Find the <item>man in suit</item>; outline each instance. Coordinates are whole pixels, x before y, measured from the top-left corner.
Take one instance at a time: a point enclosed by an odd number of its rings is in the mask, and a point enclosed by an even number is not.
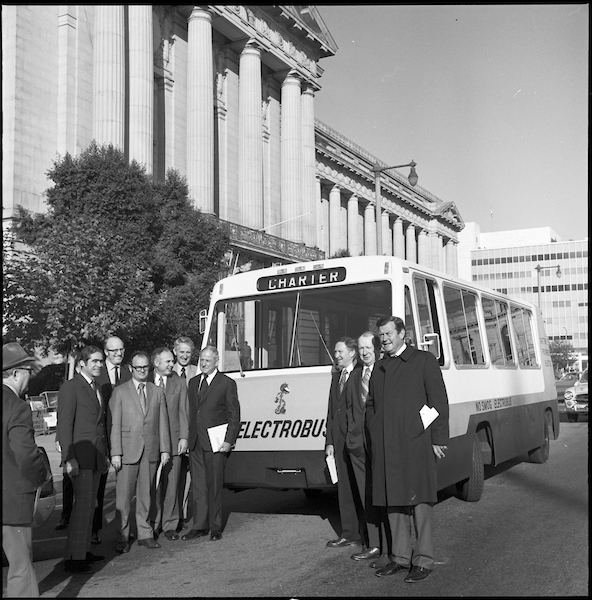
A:
[[[77,573],[85,573],[92,572],[91,563],[104,561],[104,557],[95,555],[90,552],[90,544],[93,518],[100,478],[109,469],[108,450],[108,442],[106,430],[106,414],[107,404],[103,399],[96,379],[100,374],[103,364],[103,352],[95,346],[86,346],[81,350],[79,362],[80,372],[61,386],[58,396],[58,411],[57,434],[61,447],[62,461],[72,481],[74,496],[74,503],[69,523],[64,565],[66,570]]]
[[[123,342],[119,337],[112,336],[105,339],[103,347],[106,358],[101,373],[96,379],[97,384],[100,388],[102,398],[108,405],[112,390],[115,386],[131,379],[131,373],[128,367],[123,365],[124,354],[125,350]],[[99,533],[103,522],[103,509],[105,489],[108,475],[108,470],[101,477],[97,494],[97,505],[94,513],[91,537],[91,544],[101,544]],[[64,471],[63,486],[63,500],[64,508],[60,521],[56,527],[56,531],[67,528],[71,511],[73,497],[72,486],[69,476]],[[55,440],[59,451],[59,440]],[[107,427],[109,430],[109,421],[107,417]],[[111,432],[107,431],[108,439]]]
[[[118,531],[118,539],[116,550],[121,553],[129,552],[131,502],[135,492],[136,500],[136,522],[138,537],[138,544],[151,549],[160,548],[160,544],[154,540],[154,532],[149,521],[151,503],[155,502],[156,488],[155,478],[159,461],[163,469],[170,457],[170,442],[169,423],[165,395],[163,389],[148,381],[150,362],[148,354],[142,351],[136,351],[131,358],[132,379],[114,389],[110,400],[111,423],[111,461],[117,473],[116,488],[116,523]]]
[[[345,444],[347,433],[347,394],[352,392],[350,379],[356,365],[357,345],[354,339],[347,337],[342,337],[335,345],[334,354],[337,371],[333,373],[329,396],[327,419],[326,449],[324,454],[334,457],[338,476],[338,499],[341,523],[341,534],[338,539],[327,542],[327,547],[342,547],[359,545],[361,541],[359,514],[363,511],[355,483],[355,479],[350,458]]]
[[[369,382],[376,360],[380,357],[381,345],[380,337],[374,332],[366,331],[357,339],[357,346],[360,368],[355,368],[350,378],[351,384],[346,391],[347,431],[345,445],[347,455],[351,464],[355,479],[351,483],[357,487],[353,495],[360,500],[363,511],[358,514],[361,524],[364,546],[363,551],[350,556],[354,560],[374,559],[370,566],[380,567],[389,562],[386,546],[387,539],[383,539],[383,552],[386,560],[379,560],[381,556],[380,532],[384,517],[383,511],[372,505],[371,492],[372,475],[369,443],[366,435],[365,420],[366,403],[369,387]]]
[[[189,380],[200,373],[197,365],[191,363],[195,349],[195,345],[191,338],[185,336],[181,336],[175,340],[173,349],[176,359],[173,369],[179,376],[183,378],[188,386]],[[177,533],[186,527],[188,498],[191,480],[189,469],[189,457],[187,453],[181,455],[180,473],[178,480],[178,501],[180,509],[179,522],[177,529]]]
[[[32,541],[32,523],[36,490],[52,475],[44,456],[35,443],[32,415],[29,405],[21,398],[27,389],[35,358],[28,356],[19,343],[8,343],[3,346],[2,374],[3,378],[2,437],[2,478],[3,482],[2,505],[2,547],[9,563],[8,567],[6,597],[39,597],[38,583],[33,566]]]
[[[189,439],[190,461],[193,497],[193,520],[192,529],[181,538],[187,540],[207,535],[209,530],[211,541],[219,540],[222,536],[222,493],[226,460],[236,440],[240,426],[240,410],[236,382],[217,370],[219,357],[216,347],[206,346],[200,353],[201,376],[191,379],[189,385]],[[208,433],[208,428],[224,424],[228,424],[224,440],[218,447],[212,447]]]
[[[378,319],[377,326],[386,358],[375,365],[370,382],[367,403],[367,425],[371,443],[373,484],[372,497],[375,505],[386,507],[393,543],[393,561],[375,572],[378,577],[388,576],[403,571],[408,571],[405,581],[410,583],[424,580],[434,568],[433,530],[433,504],[437,502],[437,482],[436,467],[437,459],[444,457],[449,437],[448,417],[449,413],[447,394],[440,368],[433,354],[405,345],[405,323],[395,316]],[[426,429],[420,416],[420,410],[426,405],[437,410],[438,416]],[[416,546],[412,549],[411,528],[412,517],[416,536]]]
[[[159,347],[153,351],[151,358],[154,369],[152,375],[153,383],[164,390],[169,421],[171,448],[171,460],[162,468],[159,487],[156,496],[156,504],[153,508],[156,512],[154,529],[157,536],[163,531],[165,536],[168,540],[179,540],[177,529],[179,522],[179,515],[178,486],[181,463],[181,457],[187,452],[188,428],[188,396],[186,380],[178,375],[173,371],[174,357],[172,352],[165,347]]]

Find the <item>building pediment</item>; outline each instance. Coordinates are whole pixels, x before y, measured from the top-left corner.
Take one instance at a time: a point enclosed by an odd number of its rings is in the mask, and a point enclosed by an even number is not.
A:
[[[435,208],[433,214],[435,216],[445,220],[461,229],[464,228],[464,222],[454,202],[444,202],[439,206]]]

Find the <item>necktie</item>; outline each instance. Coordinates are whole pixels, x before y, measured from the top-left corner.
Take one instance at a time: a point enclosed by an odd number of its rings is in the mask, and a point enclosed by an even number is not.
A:
[[[343,369],[340,376],[339,381],[339,393],[342,394],[344,388],[347,380],[347,373],[346,369]]]
[[[145,416],[147,411],[146,406],[146,398],[144,390],[145,384],[141,382],[138,386],[138,388],[140,403],[144,414]]]
[[[119,385],[120,379],[119,370],[119,366],[118,368],[117,366],[113,368],[114,376],[114,384],[115,386]]]
[[[160,377],[159,386],[164,389],[165,388],[165,384],[164,379],[163,377]]]
[[[91,381],[91,386],[96,395],[100,406],[102,406],[102,404],[100,392],[98,386],[97,386],[95,381]]]
[[[365,367],[365,368],[361,383],[362,388],[361,391],[361,398],[363,403],[365,403],[367,399],[369,388],[369,382],[371,371],[369,367]]]
[[[186,378],[186,372],[185,367],[182,367],[181,370],[181,377]]]

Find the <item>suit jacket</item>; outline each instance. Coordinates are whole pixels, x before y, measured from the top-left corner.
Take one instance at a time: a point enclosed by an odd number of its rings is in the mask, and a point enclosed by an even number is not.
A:
[[[2,478],[3,482],[2,505],[2,524],[30,526],[32,521],[34,502],[36,489],[46,481],[50,473],[44,457],[35,442],[31,410],[28,403],[22,399],[8,386],[2,385],[3,396],[2,417],[3,422],[2,439]]]
[[[341,375],[341,371],[335,371],[332,375],[329,397],[327,419],[327,424],[326,445],[334,445],[340,441],[344,441],[347,434],[347,405],[346,395],[351,384],[351,377],[353,370],[348,377],[348,379],[342,393],[339,393],[339,380]]]
[[[107,363],[106,360],[99,376],[96,381],[100,388],[102,396],[105,402],[109,402],[112,392],[114,386],[111,383],[107,369]],[[128,381],[133,377],[128,364],[122,364],[120,367],[120,380],[119,385]]]
[[[431,444],[447,445],[449,437],[449,411],[447,393],[439,365],[433,354],[408,346],[399,358],[388,358],[376,362],[370,381],[366,407],[367,427],[372,447],[373,503],[378,506],[409,506],[437,501],[437,487],[436,460]],[[436,408],[440,416],[425,430],[419,412],[424,405]]]
[[[131,380],[114,388],[111,398],[110,405],[112,423],[111,434],[111,456],[122,456],[122,464],[134,464],[140,461],[145,451],[150,462],[159,462],[161,452],[171,452],[171,447],[168,415],[164,390],[147,381],[145,390],[147,411],[145,416],[133,380]]]
[[[213,451],[206,428],[228,423],[228,428],[224,441],[234,446],[240,427],[240,410],[236,382],[222,373],[217,372],[207,390],[198,398],[199,387],[202,377],[195,377],[190,380],[188,389],[189,403],[189,449],[193,451],[198,443],[204,451]]]
[[[346,435],[346,446],[350,452],[360,457],[365,457],[365,413],[366,407],[362,400],[362,377],[364,365],[359,363],[353,370],[348,379],[348,384],[345,389],[346,395],[347,430]]]
[[[57,438],[60,442],[63,462],[69,461],[75,458],[79,464],[80,468],[103,471],[108,467],[108,439],[106,431],[106,420],[107,402],[103,400],[100,405],[95,392],[82,374],[78,373],[70,380],[65,382],[61,387],[58,394],[58,403]]]
[[[198,375],[200,375],[200,371],[197,365],[191,364],[184,368],[186,369],[185,378],[188,386],[189,380]],[[175,363],[173,367],[174,372],[181,376],[181,371],[182,367],[179,363]]]
[[[178,455],[178,443],[181,438],[187,440],[189,435],[189,429],[188,420],[189,416],[188,401],[188,394],[186,381],[181,377],[174,373],[167,377],[166,386],[164,390],[168,415],[170,432],[171,455]],[[151,379],[155,380],[156,376],[153,374]]]

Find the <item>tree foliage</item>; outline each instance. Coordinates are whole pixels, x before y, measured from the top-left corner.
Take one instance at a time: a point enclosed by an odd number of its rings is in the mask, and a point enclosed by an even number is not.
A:
[[[29,345],[36,341],[59,352],[68,352],[87,343],[99,343],[110,334],[124,338],[127,348],[150,348],[170,343],[179,335],[189,335],[199,344],[198,311],[208,306],[210,291],[217,278],[220,261],[229,244],[228,231],[214,219],[208,218],[190,204],[186,182],[174,171],[169,172],[164,183],[156,185],[136,162],[127,163],[122,153],[111,146],[93,145],[77,157],[66,156],[56,161],[47,175],[55,185],[47,191],[47,213],[33,214],[21,209],[13,227],[14,251],[4,247],[4,320],[6,336]]]
[[[566,340],[550,340],[549,346],[551,357],[554,367],[555,372],[562,372],[575,363],[577,359],[572,343]]]

